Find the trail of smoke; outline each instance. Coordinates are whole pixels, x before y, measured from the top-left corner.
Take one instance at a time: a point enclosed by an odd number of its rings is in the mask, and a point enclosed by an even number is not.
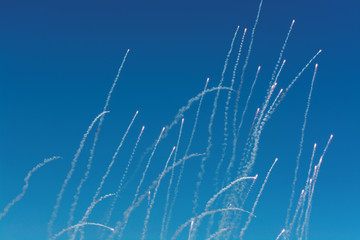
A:
[[[161,240],[164,238],[164,231],[166,237],[167,228],[167,224],[165,229],[165,222],[167,218],[167,211],[169,206],[170,196],[170,192],[174,176],[174,167],[171,172],[171,175],[167,192],[166,201],[166,203],[164,209],[164,213],[162,221],[160,237]],[[174,157],[173,164],[175,163],[177,156],[177,150],[178,152],[183,127],[184,119],[182,119],[178,138],[177,142],[176,149]],[[170,209],[170,213],[171,215],[171,211]],[[184,165],[183,163],[182,166]]]
[[[173,126],[177,124],[179,120],[183,118],[184,114],[192,105],[195,102],[202,98],[202,96],[215,91],[219,92],[221,90],[227,90],[231,92],[235,92],[234,91],[233,89],[228,87],[218,86],[219,87],[214,87],[210,89],[207,89],[199,93],[194,97],[188,100],[188,101],[187,105],[184,106],[179,109],[178,112],[171,123],[165,127],[166,129],[164,133],[162,138],[165,138],[170,130],[171,130]]]
[[[235,184],[243,180],[252,179],[256,179],[257,177],[257,175],[253,177],[241,177],[237,179],[236,179],[226,186],[224,187],[219,191],[215,194],[213,196],[206,204],[204,211],[208,211],[210,207],[213,203],[219,196],[230,188]],[[193,230],[193,232],[195,235],[200,224],[200,220],[198,221],[197,221]],[[210,226],[212,226],[213,222],[213,218],[210,220],[212,220]],[[210,230],[209,228],[208,230]]]
[[[58,194],[55,206],[52,213],[51,218],[48,224],[48,235],[49,237],[53,234],[52,233],[53,224],[57,216],[58,210],[59,209],[62,198],[67,185],[75,169],[78,158],[82,150],[87,137],[97,120],[103,116],[105,114],[109,112],[110,111],[105,111],[101,113],[93,120],[93,121],[88,128],[82,139],[80,143],[80,145],[71,163],[71,168],[68,173],[64,181],[60,191]]]
[[[276,240],[280,239],[280,238],[285,231],[285,229],[283,229],[277,237]]]
[[[178,178],[174,192],[174,196],[170,206],[168,218],[166,222],[165,229],[164,228],[165,234],[167,234],[168,226],[171,220],[172,213],[174,205],[176,201],[179,189],[180,183],[181,182],[184,169],[185,165],[185,161],[184,161],[180,169]],[[186,148],[184,156],[187,156],[189,151],[192,144],[193,138],[194,138],[198,120],[199,115],[202,104],[203,98],[205,94],[206,89],[209,82],[209,78],[207,78],[207,79],[202,96],[201,96],[194,123],[192,131],[189,142]]]
[[[220,167],[221,167],[225,158],[226,148],[227,150],[228,136],[228,116],[229,106],[231,98],[231,92],[228,92],[228,94],[225,106],[224,119],[224,136],[222,154],[220,161],[218,163],[215,173],[215,186],[217,190],[219,186],[218,182]],[[232,79],[230,88],[233,88],[237,71],[237,69],[242,50],[244,40],[247,30],[245,27],[244,32],[241,41],[238,53],[235,64],[234,66]]]
[[[294,177],[291,190],[291,194],[290,198],[289,205],[287,212],[286,222],[285,223],[286,229],[288,229],[289,218],[290,216],[290,212],[292,208],[293,200],[295,193],[295,187],[297,180],[297,175],[300,163],[300,159],[302,154],[304,138],[306,125],[307,123],[307,118],[310,106],[313,87],[317,70],[318,64],[315,64],[315,67],[313,76],[311,84],[310,91],[308,97],[306,109],[304,114],[304,118],[303,125],[301,131],[301,137],[299,145],[299,151],[296,160],[296,165],[294,175]]]
[[[312,154],[309,166],[308,174],[305,187],[305,194],[308,194],[310,190],[310,176],[312,168],[314,156],[315,154],[317,144],[315,143],[314,145]],[[303,205],[304,206],[302,206],[299,219],[298,224],[296,231],[296,234],[299,235],[301,225],[301,221],[304,213],[304,207],[305,201]]]
[[[297,218],[299,211],[305,200],[306,196],[306,195],[304,188],[301,192],[294,215],[293,216],[292,220],[289,225],[286,229],[286,235],[290,236],[293,227]]]
[[[253,177],[241,177],[231,182],[230,184],[223,188],[218,192],[208,201],[206,205],[205,210],[206,211],[210,208],[211,204],[215,201],[218,196],[230,188],[235,184],[243,180],[250,179],[256,180],[257,176],[257,175]]]
[[[252,219],[252,217],[254,213],[256,207],[258,203],[259,199],[266,184],[268,180],[270,174],[272,170],[278,159],[276,158],[274,162],[268,172],[265,179],[263,184],[260,190],[254,203],[252,208],[251,213],[248,218],[247,222],[246,222],[244,227],[241,230],[240,235],[240,239],[242,240],[243,238],[243,236],[249,225]]]
[[[205,169],[205,164],[210,155],[210,151],[212,146],[212,128],[215,115],[217,108],[218,101],[220,93],[220,89],[219,89],[216,94],[214,101],[212,113],[210,117],[210,120],[208,128],[208,144],[206,150],[207,155],[202,158],[200,166],[200,170],[198,173],[198,180],[196,184],[196,188],[194,193],[193,206],[192,212],[195,216],[198,203],[199,196],[199,191]],[[226,70],[227,69],[228,61],[232,52],[233,47],[237,34],[239,27],[240,26],[238,26],[233,37],[230,48],[226,57],[220,81],[218,86],[221,87],[223,83]]]
[[[110,220],[111,216],[118,198],[120,193],[122,189],[123,183],[126,176],[131,163],[134,157],[137,147],[139,143],[144,130],[145,126],[143,126],[138,137],[135,145],[132,152],[125,170],[123,175],[118,186],[117,192],[116,192],[109,211],[105,221],[104,225],[107,225]],[[103,239],[103,236],[100,238]]]
[[[223,228],[211,235],[206,239],[209,240],[216,238],[214,237],[217,237],[222,233],[229,230],[236,228],[239,228],[237,227],[226,227],[228,228]]]
[[[116,194],[112,193],[110,194],[108,194],[101,197],[95,201],[91,203],[91,204],[87,209],[85,215],[89,216],[96,205],[103,200],[111,196],[113,196]],[[75,229],[73,233],[70,238],[72,240],[74,240],[76,236],[78,230],[81,232],[80,240],[83,240],[84,238],[84,232],[82,228],[78,227],[75,227]],[[79,221],[78,225],[86,222],[84,221]],[[80,230],[79,229],[80,228]]]
[[[182,119],[186,111],[189,110],[193,103],[201,99],[202,95],[205,95],[212,92],[220,90],[226,90],[234,93],[236,92],[232,89],[228,87],[215,87],[201,92],[194,97],[188,100],[188,104],[184,106],[179,109],[173,120],[169,125],[165,126],[165,131],[162,137],[162,139],[167,137],[169,131],[178,123],[179,119]],[[149,147],[145,150],[143,156],[139,162],[136,169],[130,179],[133,179],[135,175],[138,171],[141,166],[143,160],[145,156],[146,155],[152,150],[156,143],[156,139],[155,142]]]
[[[260,113],[259,119],[255,128],[253,139],[254,144],[253,142],[252,150],[250,154],[250,160],[247,164],[243,173],[244,174],[246,175],[253,165],[256,157],[261,133],[265,123],[264,121],[260,128],[260,122],[264,113],[265,109],[264,107],[266,107],[268,103],[268,100],[275,86],[273,84],[266,99],[262,110]],[[285,90],[273,108],[272,112],[268,112],[267,115],[271,116],[275,110],[282,101],[286,95],[286,93],[290,90],[293,85],[302,74],[312,62],[321,52],[323,50],[319,50],[308,62],[301,70],[292,81]]]
[[[102,179],[93,197],[91,205],[94,203],[99,195],[102,188],[109,174],[117,156],[125,140],[127,135],[131,128],[138,114],[138,112],[137,110],[131,121],[127,129],[122,138],[120,143],[117,148],[114,154],[110,163],[107,168],[106,172],[102,178]],[[87,221],[87,219],[91,211],[86,213],[85,213],[80,222],[80,223],[83,222]],[[73,234],[72,240],[73,239],[74,239],[78,229],[76,229]]]
[[[218,209],[205,212],[202,213],[196,216],[191,218],[179,227],[174,234],[171,239],[174,240],[183,230],[186,227],[193,221],[201,219],[206,216],[209,215],[211,215],[219,212],[232,211],[239,211],[247,213],[251,215],[253,214],[245,210],[238,208],[225,208],[223,209]]]
[[[125,222],[126,218],[129,218],[133,210],[135,210],[142,202],[146,197],[149,191],[153,189],[161,179],[161,175],[160,173],[156,180],[155,179],[152,183],[144,193],[138,197],[137,201],[133,204],[128,207],[124,212],[124,218],[123,222]],[[162,177],[163,177],[168,173],[174,169],[176,167],[183,163],[183,161],[186,161],[194,157],[200,157],[205,155],[205,153],[194,153],[182,158],[171,166],[168,167]],[[118,234],[124,224],[119,221],[118,221],[115,228],[114,229],[114,233],[107,239],[113,239],[116,233],[117,234]]]
[[[257,120],[260,109],[258,107],[250,129],[246,143],[249,143],[252,132],[253,129],[256,121]],[[227,175],[227,179],[225,178],[223,179],[222,186],[226,185],[225,184],[225,181],[228,182],[230,181],[231,173],[230,175],[230,170],[232,167],[232,165],[228,165],[228,167],[226,173],[228,173]],[[222,228],[226,225],[228,216],[224,214],[223,214],[222,218],[220,222],[220,228]],[[230,194],[224,198],[223,203],[224,205],[228,201],[232,201],[233,196],[234,195]],[[246,197],[245,197],[241,207],[242,208],[252,188],[255,183],[255,181],[254,180],[252,184],[249,189],[249,190],[246,195]],[[208,233],[210,233],[211,226],[213,225],[213,217],[211,217],[210,223],[208,229]],[[233,152],[232,159],[233,157],[232,164],[234,163],[236,153],[236,149]],[[242,159],[246,159],[245,158],[244,154],[247,152],[246,147],[247,147],[246,145],[243,151],[243,155]],[[236,144],[235,147],[236,148]]]
[[[162,179],[164,175],[164,173],[167,167],[170,160],[175,149],[175,146],[174,146],[167,160],[164,168],[161,174],[160,179],[157,184],[154,191],[153,197],[151,200],[151,202],[147,210],[147,214],[144,221],[144,225],[142,233],[142,240],[145,240],[146,233],[147,231],[147,227],[150,216],[151,211],[154,204],[157,193],[158,190]]]
[[[244,79],[245,72],[249,61],[252,50],[253,40],[254,42],[255,31],[259,20],[260,14],[262,8],[263,0],[261,0],[259,4],[259,5],[255,21],[253,28],[252,27],[251,37],[250,41],[246,58],[242,69],[242,73],[240,79],[240,83],[237,92],[237,96],[235,102],[234,112],[233,123],[233,134],[234,140],[236,137],[236,132],[237,116],[238,112],[240,95]]]
[[[286,95],[287,93],[295,83],[302,74],[308,67],[316,58],[322,51],[323,50],[319,50],[309,61],[301,70],[288,86],[285,90],[277,104],[276,103],[275,110],[277,107],[282,101]]]
[[[241,177],[237,179],[236,179],[226,186],[224,187],[219,191],[215,194],[213,196],[206,204],[204,211],[208,211],[210,207],[213,203],[219,196],[230,188],[235,184],[243,180],[252,179],[254,179],[254,181],[257,177],[257,175],[253,177]],[[195,235],[200,224],[200,220],[198,220],[193,230],[194,235]],[[213,224],[213,219],[212,217],[210,226],[214,225]],[[209,231],[211,230],[209,229],[208,229]]]
[[[146,175],[148,169],[155,152],[163,134],[165,129],[165,127],[163,127],[155,145],[151,154],[148,161],[139,184],[136,190],[136,192],[134,196],[134,198],[131,205],[132,207],[135,203],[137,198],[141,187]],[[129,212],[125,212],[124,214],[125,218],[119,234],[119,238],[121,238],[122,235],[124,230],[125,230],[128,220],[132,211],[132,210]],[[133,208],[134,207],[130,208],[133,209]]]
[[[193,228],[194,221],[195,220],[191,221],[191,224],[189,232],[188,239],[189,240],[191,239],[192,230]]]
[[[83,178],[82,178],[80,183],[77,188],[69,215],[68,226],[71,226],[71,224],[74,218],[74,214],[79,198],[83,184],[86,182],[90,173],[91,168],[95,150],[101,129],[102,124],[104,120],[104,116],[102,116],[99,121],[97,129],[94,138],[87,165],[87,168]],[[106,111],[110,101],[111,97],[111,96],[119,78],[122,69],[124,65],[126,59],[129,52],[129,48],[125,55],[119,68],[116,76],[109,92],[104,106],[103,111]]]
[[[256,82],[258,78],[261,67],[259,66],[256,73],[255,78],[251,87],[250,92],[247,98],[244,109],[242,113],[241,119],[239,124],[237,128],[237,132],[235,137],[233,141],[233,150],[230,162],[226,170],[225,176],[224,180],[229,181],[230,177],[230,170],[233,166],[236,156],[236,148],[239,135],[244,119],[245,115],[246,114],[249,102],[252,96],[253,90]],[[254,121],[250,130],[251,133],[251,131],[255,122],[255,120],[259,111],[259,108],[256,113]]]
[[[293,20],[291,24],[285,40],[279,55],[279,57],[274,69],[273,74],[272,72],[272,77],[270,82],[270,86],[272,85],[275,77],[276,72],[279,66],[280,62],[282,58],[282,56],[286,47],[288,40],[294,24],[295,22],[295,20]]]
[[[111,231],[114,231],[114,229],[105,225],[98,223],[94,223],[86,222],[84,223],[80,223],[69,227],[64,229],[58,233],[51,237],[51,240],[54,240],[66,232],[71,230],[75,228],[78,228],[84,226],[97,226],[102,227]]]
[[[304,235],[305,227],[308,228],[309,223],[310,213],[312,202],[313,195],[317,178],[318,173],[320,169],[322,161],[324,156],[333,137],[333,135],[331,134],[329,139],[323,152],[320,158],[318,165],[314,166],[318,169],[314,170],[314,172],[313,181],[310,193],[309,194],[308,203],[307,208],[305,212],[305,216],[303,224],[301,230],[301,239],[303,239]],[[305,239],[307,239],[307,234],[305,234]]]
[[[58,156],[53,156],[55,157],[44,159],[44,161],[43,162],[36,165],[33,169],[29,171],[27,175],[24,179],[25,184],[24,184],[22,188],[22,192],[18,195],[9,203],[6,206],[0,214],[0,220],[7,215],[8,212],[12,206],[22,199],[26,192],[28,188],[29,184],[29,180],[33,173],[46,164],[56,159],[62,158]]]

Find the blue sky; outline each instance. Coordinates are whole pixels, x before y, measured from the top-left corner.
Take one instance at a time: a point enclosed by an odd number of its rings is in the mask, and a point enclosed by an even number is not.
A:
[[[206,78],[210,78],[209,86],[217,86],[228,49],[236,26],[240,27],[238,39],[246,26],[250,31],[253,25],[259,1],[168,1],[60,1],[2,1],[0,11],[0,113],[0,209],[21,191],[24,176],[35,165],[47,157],[59,155],[64,158],[49,164],[34,174],[27,193],[22,201],[18,203],[0,223],[0,239],[46,239],[46,227],[58,192],[83,134],[94,117],[101,112],[107,94],[126,50],[130,52],[109,107],[111,112],[106,118],[98,152],[93,185],[97,175],[101,176],[111,156],[134,113],[140,111],[130,136],[128,145],[124,146],[124,156],[130,152],[142,124],[147,126],[140,148],[144,151],[158,135],[162,127],[171,121],[180,107],[203,89]],[[358,12],[359,4],[355,1],[327,1],[321,0],[272,1],[264,0],[247,73],[247,87],[253,78],[258,65],[262,66],[254,100],[250,103],[249,112],[253,113],[263,99],[268,79],[272,72],[291,21],[296,20],[284,57],[287,62],[278,84],[285,87],[301,68],[320,48],[324,51],[316,60],[319,65],[308,119],[298,192],[301,188],[313,143],[317,142],[321,152],[330,134],[334,134],[334,138],[325,157],[316,187],[310,224],[309,239],[359,239],[360,166],[358,153],[360,126],[358,58],[360,35]],[[279,157],[279,161],[270,178],[256,212],[257,216],[245,236],[246,239],[275,239],[284,223],[303,119],[313,68],[312,64],[291,90],[265,128],[258,155],[259,165],[255,165],[253,172],[261,176],[255,192],[275,157]],[[159,153],[166,157],[176,139],[175,131]],[[204,116],[212,107],[210,99],[204,102]],[[64,213],[71,200],[70,189],[64,202]],[[59,230],[66,221],[66,213],[59,216]],[[80,169],[71,185],[75,187],[82,174]],[[86,165],[87,148],[79,164]],[[161,166],[156,163],[151,174],[155,174]],[[190,200],[192,191],[181,196]],[[149,231],[149,238],[156,236],[157,232]],[[193,145],[202,148],[201,140]],[[202,189],[210,195],[212,189]],[[189,184],[197,180],[189,178]],[[205,131],[198,136],[207,136]],[[112,191],[110,187],[102,193]],[[229,84],[229,74],[225,80]],[[188,114],[194,116],[194,110]],[[248,45],[250,33],[246,40]]]

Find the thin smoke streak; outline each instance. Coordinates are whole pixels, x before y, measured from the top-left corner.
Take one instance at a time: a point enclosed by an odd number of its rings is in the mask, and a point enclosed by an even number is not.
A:
[[[307,121],[308,114],[310,106],[313,88],[314,83],[316,74],[317,72],[318,64],[315,64],[315,67],[312,80],[307,102],[306,111],[305,109],[303,124],[301,131],[301,137],[299,145],[299,149],[298,154],[296,160],[296,165],[294,174],[294,178],[292,184],[291,193],[288,210],[287,211],[287,215],[285,225],[288,230],[288,225],[289,217],[293,202],[293,200],[295,193],[295,187],[297,180],[297,176],[299,168],[301,155],[302,155],[303,147],[305,132]]]
[[[200,172],[198,174],[198,180],[196,184],[196,188],[194,193],[193,206],[192,212],[194,216],[198,206],[199,192],[205,170],[205,164],[210,155],[210,151],[212,146],[212,131],[213,123],[217,108],[218,101],[220,93],[220,88],[217,92],[214,100],[212,112],[210,118],[210,122],[208,126],[208,136],[206,152],[206,156],[204,156],[201,160],[200,168]],[[234,42],[238,33],[239,25],[236,30],[231,43],[230,48],[226,57],[220,81],[218,87],[222,87],[222,86],[224,79],[224,75],[226,71],[229,59],[233,49]]]
[[[114,154],[110,163],[107,168],[106,172],[102,178],[102,179],[94,195],[91,203],[90,206],[93,205],[99,195],[102,188],[109,174],[117,156],[133,124],[138,114],[138,112],[137,110],[131,121],[127,129],[122,138],[120,143],[117,148]],[[80,222],[86,222],[91,212],[91,210],[85,213]],[[74,232],[72,239],[74,239],[77,231],[77,228]]]
[[[155,200],[158,190],[160,186],[161,180],[163,177],[166,169],[170,160],[175,149],[175,146],[174,146],[167,160],[164,168],[161,174],[160,179],[157,184],[154,191],[153,197],[151,200],[151,202],[147,210],[147,214],[144,221],[144,225],[142,233],[142,240],[145,240],[146,233],[147,231],[147,227],[150,216],[151,211],[153,206],[155,202]]]
[[[62,198],[68,183],[71,178],[76,166],[77,161],[79,157],[84,146],[84,144],[89,134],[97,120],[103,116],[105,114],[109,112],[110,111],[105,111],[101,113],[92,121],[92,122],[88,128],[82,139],[78,148],[71,163],[71,167],[62,185],[60,192],[59,192],[57,197],[55,207],[54,205],[53,211],[51,215],[51,218],[48,224],[48,235],[49,237],[53,234],[52,233],[53,224],[57,216],[58,210],[59,209]]]
[[[0,220],[7,215],[7,214],[13,205],[14,205],[22,199],[26,192],[29,186],[29,180],[34,172],[35,172],[40,168],[46,164],[54,160],[59,159],[62,157],[56,156],[53,157],[44,159],[44,161],[36,165],[33,169],[29,171],[27,175],[24,179],[25,184],[24,184],[22,188],[22,192],[15,197],[11,202],[6,205],[6,206],[0,214]]]
[[[104,119],[104,116],[102,116],[99,121],[97,129],[94,138],[88,161],[88,162],[84,176],[79,184],[77,188],[76,193],[73,198],[74,198],[70,212],[69,216],[68,225],[69,226],[70,226],[74,218],[74,213],[76,209],[83,184],[87,181],[92,165],[92,161],[93,159],[96,146]],[[110,90],[108,93],[106,101],[104,106],[103,111],[106,111],[108,107],[112,94],[117,84],[120,74],[122,70],[128,54],[130,50],[128,49],[125,55],[119,68]]]
[[[259,200],[262,194],[264,188],[267,182],[271,172],[278,159],[276,158],[268,172],[265,179],[263,184],[257,196],[252,208],[251,213],[248,217],[247,222],[246,222],[244,227],[241,230],[240,235],[240,239],[242,240],[243,238],[243,236],[249,225],[252,219],[252,217],[253,215]]]
[[[174,167],[171,172],[171,175],[167,192],[166,201],[166,203],[164,209],[164,213],[162,221],[160,237],[160,239],[163,239],[164,237],[164,233],[166,236],[168,224],[169,221],[165,222],[167,218],[167,212],[169,204],[170,196],[170,192],[174,176]],[[175,163],[177,156],[177,152],[179,148],[180,140],[182,135],[182,131],[184,122],[184,119],[182,119],[182,120],[179,133],[176,147],[173,164]],[[169,211],[169,218],[171,217],[172,207],[173,203]],[[174,192],[174,199],[175,197],[176,196]],[[184,164],[183,162],[182,167]],[[166,222],[166,226],[165,225]]]

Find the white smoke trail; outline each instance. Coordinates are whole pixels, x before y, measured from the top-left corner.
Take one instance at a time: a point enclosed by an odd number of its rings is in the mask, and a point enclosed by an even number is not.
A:
[[[177,237],[183,230],[186,227],[192,222],[196,220],[202,219],[204,217],[208,215],[211,215],[219,212],[234,211],[239,211],[247,213],[251,215],[253,214],[249,212],[240,208],[224,208],[222,209],[218,209],[205,212],[202,213],[196,216],[191,218],[179,227],[178,228],[174,234],[171,239],[173,240],[177,238]]]
[[[294,215],[293,216],[292,220],[286,229],[286,235],[290,235],[291,232],[296,220],[300,209],[304,203],[305,202],[306,194],[305,190],[303,189],[301,192]]]
[[[276,240],[279,240],[282,235],[285,231],[285,229],[283,229],[277,237]]]
[[[247,222],[246,222],[244,227],[241,230],[240,235],[240,239],[242,240],[243,238],[243,236],[249,225],[252,219],[252,217],[253,215],[259,200],[263,190],[268,180],[270,174],[272,170],[278,159],[276,158],[268,172],[265,179],[263,184],[257,196],[252,208],[251,213],[248,217]]]
[[[70,212],[69,216],[68,225],[71,226],[71,224],[74,218],[74,214],[79,198],[83,184],[87,181],[92,165],[92,161],[93,159],[96,146],[99,136],[101,129],[102,124],[104,120],[104,116],[102,116],[99,121],[99,122],[94,138],[87,165],[85,174],[78,186],[74,198]],[[128,54],[130,50],[128,49],[125,55],[119,68],[110,90],[107,96],[107,98],[104,106],[103,111],[106,111],[110,101],[113,92],[118,80]]]
[[[105,225],[98,223],[94,223],[87,222],[83,223],[80,223],[69,227],[64,229],[50,238],[52,240],[54,240],[66,232],[72,230],[72,229],[81,227],[86,226],[98,226],[107,229],[111,231],[114,231],[114,229]]]
[[[188,240],[192,239],[191,238],[193,227],[194,223],[194,219],[192,222],[191,220],[191,225],[189,231]]]
[[[243,180],[250,179],[256,180],[257,176],[257,175],[253,177],[241,177],[237,179],[236,179],[229,184],[225,187],[223,188],[212,197],[206,204],[205,211],[206,211],[210,208],[211,204],[215,201],[218,196],[230,188],[235,184]]]
[[[228,116],[229,106],[231,98],[231,92],[228,92],[228,94],[225,106],[224,119],[224,136],[222,154],[220,161],[218,163],[215,173],[215,185],[217,189],[219,184],[218,185],[219,172],[224,160],[228,142]],[[233,72],[230,88],[233,88],[237,71],[237,69],[242,50],[244,40],[247,30],[245,27],[244,32],[241,41],[238,53],[234,67]]]
[[[109,112],[110,111],[103,111],[105,112],[100,113],[92,122],[88,128],[82,139],[74,157],[71,163],[71,168],[68,173],[64,181],[60,191],[58,194],[55,206],[52,213],[51,218],[48,224],[48,236],[50,237],[52,234],[52,230],[53,224],[57,216],[58,210],[59,209],[62,198],[67,185],[75,169],[78,158],[79,157],[84,145],[88,135],[92,129],[97,120],[103,116],[105,114]]]
[[[236,136],[237,114],[238,112],[240,95],[242,86],[243,84],[245,72],[249,61],[252,50],[253,40],[254,42],[255,31],[259,20],[260,14],[262,8],[263,0],[261,0],[258,9],[257,14],[253,28],[252,27],[251,37],[250,41],[246,58],[242,69],[242,73],[240,79],[240,83],[237,92],[237,96],[235,102],[234,112],[233,123],[233,133],[234,139]]]
[[[36,165],[33,169],[29,171],[27,175],[24,179],[25,184],[24,184],[22,188],[22,192],[18,195],[9,203],[6,206],[0,214],[0,220],[7,215],[8,212],[12,206],[22,199],[26,192],[28,188],[29,184],[29,180],[33,173],[46,164],[56,159],[62,158],[58,156],[55,156],[50,158],[44,159],[44,161],[43,162]]]
[[[208,128],[208,144],[206,150],[207,155],[202,158],[200,166],[200,172],[198,172],[198,180],[196,184],[196,188],[194,193],[193,206],[192,212],[194,216],[195,214],[198,203],[200,186],[202,181],[203,175],[205,171],[205,163],[208,158],[209,158],[210,154],[210,150],[212,146],[212,128],[216,111],[217,110],[217,106],[220,93],[220,89],[219,89],[216,94],[214,101],[212,112]],[[223,82],[228,63],[228,61],[232,52],[233,47],[237,34],[239,27],[240,26],[238,26],[233,37],[230,48],[226,57],[220,81],[218,87],[222,87]]]
[[[310,176],[312,168],[313,162],[314,157],[317,145],[315,142],[313,149],[311,158],[309,166],[308,174],[305,187],[305,194],[309,194],[311,182],[310,184]],[[301,209],[301,211],[299,217],[298,225],[296,231],[297,236],[299,236],[300,229],[301,225],[301,221],[304,213],[304,204]],[[304,203],[305,205],[305,202]]]
[[[208,211],[210,207],[213,203],[222,193],[226,191],[230,188],[235,184],[243,180],[252,179],[254,179],[254,181],[257,177],[257,175],[253,177],[241,177],[237,179],[236,179],[226,186],[224,187],[219,191],[215,194],[213,196],[206,204],[204,211]],[[200,224],[200,220],[198,220],[193,230],[193,232],[195,235]],[[211,223],[210,225],[211,227],[213,223],[213,219],[211,219]]]
[[[306,109],[304,114],[304,118],[303,125],[301,131],[301,137],[299,145],[299,151],[296,160],[296,165],[294,175],[294,177],[291,190],[291,194],[289,204],[289,206],[287,210],[287,215],[285,225],[287,230],[288,228],[289,219],[290,215],[290,212],[292,208],[293,200],[295,193],[295,187],[297,180],[297,176],[300,163],[300,159],[302,154],[304,138],[306,125],[307,123],[307,118],[310,106],[313,87],[317,70],[318,64],[315,64],[315,67],[312,80],[311,83],[310,91],[308,97]]]
[[[157,184],[154,191],[153,198],[152,198],[148,208],[147,210],[147,214],[144,221],[144,225],[142,233],[142,240],[145,240],[146,233],[147,231],[147,227],[150,216],[151,211],[154,204],[157,193],[158,190],[161,182],[161,180],[163,177],[166,169],[170,160],[175,149],[175,146],[174,146],[167,160],[164,168],[161,174],[160,179]]]
[[[301,232],[301,239],[303,239],[304,235],[305,228],[307,229],[309,224],[312,201],[313,196],[318,174],[322,163],[323,158],[333,137],[332,133],[320,158],[319,162],[315,167],[316,169],[314,170],[313,179],[312,177],[313,180],[310,193],[309,194],[308,203],[307,208],[305,212],[305,217],[302,225]],[[307,239],[307,234],[305,234],[305,239]]]
[[[160,173],[156,180],[155,179],[152,183],[144,193],[137,198],[137,200],[124,211],[124,218],[123,222],[130,217],[131,212],[137,208],[142,202],[146,197],[148,195],[148,191],[152,190],[157,184],[161,179],[161,175]],[[176,167],[183,163],[183,162],[195,157],[200,157],[205,155],[205,153],[194,153],[184,157],[172,165],[168,167],[164,173],[163,177],[168,173],[174,169]],[[124,231],[121,229],[124,224],[122,222],[118,221],[115,228],[114,229],[114,233],[107,239],[113,239],[115,235],[119,233],[119,231]],[[127,226],[123,227],[124,228]]]
[[[119,235],[119,237],[120,239],[122,235],[124,230],[125,230],[127,223],[131,213],[134,208],[133,206],[134,206],[140,190],[140,186],[141,187],[146,175],[148,169],[155,152],[163,134],[165,129],[165,127],[163,127],[160,134],[158,138],[151,154],[148,161],[139,184],[136,190],[136,192],[130,208],[132,210],[124,212],[124,214],[125,218],[122,226],[121,227]]]
[[[217,237],[224,232],[232,229],[239,228],[237,227],[226,227],[228,228],[223,228],[211,235],[206,239],[209,240],[216,238],[214,237]]]
[[[174,205],[177,198],[178,192],[184,169],[185,165],[185,161],[184,161],[180,169],[178,178],[174,192],[174,196],[170,206],[168,218],[166,222],[165,228],[164,230],[166,235],[168,227],[168,226],[171,220],[171,217]],[[207,78],[206,83],[204,88],[203,93],[201,96],[199,104],[194,122],[192,131],[189,142],[186,148],[184,156],[187,156],[189,151],[192,144],[193,138],[194,138],[198,120],[199,115],[202,104],[203,98],[205,94],[206,89],[209,82],[209,78]]]
[[[93,205],[99,195],[102,188],[109,174],[117,156],[125,140],[128,133],[132,126],[134,121],[135,121],[137,114],[138,116],[138,112],[137,110],[131,121],[127,129],[122,138],[120,143],[117,148],[114,154],[110,163],[107,168],[106,172],[102,178],[102,179],[93,197],[92,201],[90,205]],[[91,211],[87,211],[82,218],[80,222],[86,222]],[[74,239],[76,235],[77,231],[77,229],[73,232],[72,239]]]
[[[116,195],[113,193],[109,194],[108,194],[101,197],[95,201],[91,203],[91,204],[87,209],[85,213],[86,216],[89,216],[96,205],[103,200],[107,198]],[[79,229],[79,227],[75,227],[75,229],[73,233],[70,237],[71,240],[74,240],[76,236],[77,232]],[[84,238],[84,232],[81,228],[80,230],[81,234],[80,240],[83,240]],[[81,220],[80,220],[78,224],[77,225],[84,223],[86,222]]]
[[[167,216],[167,211],[169,206],[170,196],[170,192],[174,176],[174,167],[171,172],[171,175],[168,188],[167,190],[166,203],[164,209],[164,213],[162,221],[160,237],[161,240],[164,238],[164,232],[166,236],[167,228],[167,224],[165,228],[165,223]],[[177,152],[179,148],[180,140],[181,138],[184,121],[184,119],[182,119],[178,138],[176,148],[173,164],[175,163],[177,156]],[[171,213],[171,208],[170,209],[170,215]],[[183,163],[182,166],[184,165]],[[173,205],[170,206],[172,207]],[[176,196],[175,194],[174,196]]]
[[[273,71],[271,80],[270,85],[270,87],[273,83],[277,69],[278,68],[283,55],[285,49],[291,32],[294,24],[295,22],[295,20],[293,20],[291,24],[285,40],[279,55],[279,57],[274,69],[274,71]]]
[[[115,206],[117,200],[122,189],[123,184],[124,180],[127,175],[128,170],[131,164],[135,154],[137,147],[139,143],[144,130],[145,126],[143,126],[138,136],[137,140],[133,149],[127,165],[123,175],[118,186],[117,193],[116,191],[115,196],[112,202],[110,209],[106,218],[104,226],[105,225],[107,225],[110,220],[111,216]],[[104,237],[100,238],[103,239],[103,238]]]

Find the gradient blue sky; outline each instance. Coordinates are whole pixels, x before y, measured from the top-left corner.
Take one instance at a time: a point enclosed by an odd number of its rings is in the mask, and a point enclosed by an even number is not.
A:
[[[58,191],[80,140],[89,123],[102,109],[105,98],[125,52],[129,47],[130,53],[110,106],[111,114],[104,124],[108,126],[108,132],[104,134],[104,153],[110,156],[122,133],[135,111],[140,110],[137,126],[132,135],[136,136],[139,129],[144,123],[147,127],[147,142],[156,137],[162,127],[170,122],[177,110],[202,89],[206,78],[210,76],[212,87],[217,84],[233,33],[237,26],[252,28],[259,1],[228,0],[220,1],[126,1],[2,1],[0,5],[0,190],[0,209],[20,192],[25,174],[44,158],[60,154],[64,159],[45,167],[35,174],[27,194],[0,223],[0,239],[45,239],[47,222]],[[334,139],[326,155],[320,174],[314,198],[309,237],[316,240],[360,239],[360,158],[358,153],[360,128],[359,63],[360,21],[358,15],[360,4],[356,1],[315,0],[277,1],[264,0],[248,72],[252,77],[258,65],[262,65],[264,76],[270,76],[292,19],[296,20],[285,56],[288,61],[287,70],[282,81],[283,87],[314,53],[323,48],[323,53],[318,57],[319,69],[314,88],[313,98],[305,140],[304,154],[309,155],[313,143],[317,141],[322,149],[330,134],[334,133]],[[264,201],[259,203],[258,217],[249,230],[247,239],[273,239],[280,230],[286,213],[291,179],[299,141],[302,119],[313,68],[311,66],[291,92],[269,123],[263,141],[270,143],[258,157],[286,159],[278,167],[264,194]],[[288,191],[279,196],[276,190],[286,185]],[[292,137],[286,137],[284,128],[293,130]],[[270,159],[264,169],[269,167]],[[276,210],[282,204],[282,210]]]

